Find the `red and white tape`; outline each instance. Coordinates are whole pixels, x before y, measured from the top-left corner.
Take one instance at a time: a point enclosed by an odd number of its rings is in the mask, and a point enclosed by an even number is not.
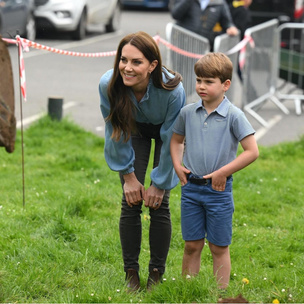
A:
[[[41,50],[52,52],[58,54],[71,56],[93,58],[115,56],[117,51],[102,52],[96,53],[85,53],[63,50],[51,47],[34,42],[16,35],[16,39],[9,39],[3,38],[1,39],[11,44],[15,44],[18,46],[19,58],[19,65],[20,69],[19,71],[21,91],[24,101],[26,101],[26,89],[25,68],[24,64],[23,51],[29,52],[29,47]],[[254,42],[252,38],[247,36],[234,47],[225,54],[229,55],[240,51],[239,61],[240,67],[243,68],[245,63],[245,58],[246,46],[249,42],[253,48],[254,46]],[[186,51],[173,45],[167,41],[163,39],[158,35],[153,37],[158,44],[161,43],[170,49],[177,53],[187,57],[194,58],[198,59],[205,55],[201,54],[198,54]]]
[[[252,48],[255,46],[254,41],[251,36],[245,36],[243,40],[242,39],[242,44],[240,45],[239,54],[239,66],[242,71],[245,65],[246,55],[246,49],[247,43],[251,43],[250,44]]]
[[[20,83],[21,91],[24,101],[26,101],[26,83],[25,72],[25,68],[23,54],[22,50],[28,51],[28,49],[27,45],[23,44],[23,43],[21,40],[20,36],[17,36],[16,39],[18,45],[19,59],[19,71]]]
[[[95,53],[85,53],[69,51],[59,49],[47,46],[22,38],[21,38],[23,42],[24,42],[30,47],[41,50],[44,50],[58,54],[71,56],[82,57],[86,57],[90,58],[95,57],[93,58],[101,57],[114,56],[116,53],[116,51],[103,52]]]
[[[101,57],[114,56],[116,53],[116,51],[105,52],[95,53],[83,53],[63,50],[43,45],[18,36],[16,36],[16,40],[3,38],[1,39],[6,42],[11,44],[15,44],[18,46],[19,58],[19,67],[20,87],[21,91],[24,101],[26,101],[26,91],[25,68],[23,55],[23,51],[28,52],[30,47],[41,50],[44,50],[58,54],[72,56],[94,58]]]
[[[198,54],[186,51],[177,47],[173,45],[167,41],[163,39],[159,36],[155,36],[154,38],[155,40],[160,42],[166,46],[168,48],[172,50],[181,55],[183,55],[187,57],[194,58],[200,59],[203,55],[202,54]]]

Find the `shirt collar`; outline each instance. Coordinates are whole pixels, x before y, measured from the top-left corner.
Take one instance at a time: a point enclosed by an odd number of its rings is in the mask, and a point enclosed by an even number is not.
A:
[[[150,76],[149,82],[147,88],[147,90],[145,94],[142,98],[140,102],[139,103],[143,102],[144,101],[149,99],[150,87],[151,89],[152,83],[152,79]],[[136,104],[138,104],[138,102],[137,102],[134,94],[131,88],[129,88],[130,93],[134,100],[132,101]]]
[[[226,117],[227,116],[230,105],[230,103],[226,96],[225,96],[223,100],[220,104],[215,110],[217,113],[224,117]]]
[[[201,10],[205,10],[205,9],[208,5],[209,4],[209,0],[200,0]]]
[[[219,105],[214,111],[215,112],[216,112],[220,115],[224,117],[226,117],[227,116],[230,104],[230,102],[227,98],[226,95],[223,100]],[[200,108],[204,108],[203,103],[202,105],[202,100],[198,101],[200,102],[197,102],[196,110]]]
[[[142,100],[146,100],[149,99],[149,95],[152,84],[152,77],[150,77],[149,82],[147,88],[146,94],[144,96]]]

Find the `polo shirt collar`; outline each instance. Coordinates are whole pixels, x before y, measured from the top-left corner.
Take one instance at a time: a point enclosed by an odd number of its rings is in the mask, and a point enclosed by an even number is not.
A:
[[[230,105],[230,103],[226,96],[225,96],[223,100],[220,104],[215,110],[217,113],[224,117],[226,117],[227,116]]]
[[[224,117],[226,117],[227,116],[230,104],[230,103],[226,96],[225,96],[223,100],[220,104],[214,111],[215,112],[216,112],[220,115]],[[202,101],[201,99],[199,102],[197,102],[196,110],[200,108],[204,108]]]
[[[202,100],[201,99],[197,102],[196,106],[196,110],[198,110],[200,108],[204,108],[203,103],[202,105]]]

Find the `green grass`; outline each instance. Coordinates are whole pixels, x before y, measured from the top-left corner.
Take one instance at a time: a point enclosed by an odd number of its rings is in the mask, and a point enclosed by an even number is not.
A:
[[[0,223],[1,227],[0,244],[0,302],[47,303],[216,303],[219,297],[213,276],[211,254],[207,247],[203,250],[201,272],[197,277],[190,280],[181,279],[181,268],[183,245],[180,228],[180,186],[172,190],[170,203],[172,216],[173,233],[164,282],[147,294],[145,287],[148,272],[149,250],[147,230],[149,226],[148,212],[144,207],[142,249],[140,259],[142,292],[130,295],[126,291],[118,230],[120,210],[121,189],[118,174],[109,170],[103,155],[104,140],[82,129],[67,119],[57,122],[45,117],[24,132],[25,208],[23,206],[22,158],[20,136],[18,131],[14,154],[9,154],[0,148]],[[270,303],[276,299],[281,303],[298,303],[304,301],[304,210],[303,206],[304,162],[304,138],[296,142],[285,143],[272,147],[260,147],[260,157],[256,162],[234,175],[234,188],[235,208],[232,245],[230,246],[232,265],[231,281],[227,296],[236,296],[241,293],[249,302]],[[243,278],[249,279],[249,285],[242,282]]]

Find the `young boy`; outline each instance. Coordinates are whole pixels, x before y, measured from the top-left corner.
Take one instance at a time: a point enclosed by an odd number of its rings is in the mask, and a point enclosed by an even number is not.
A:
[[[257,159],[259,153],[254,134],[255,132],[242,111],[235,106],[225,97],[225,92],[230,88],[233,67],[231,61],[224,53],[208,53],[198,60],[194,67],[196,78],[196,91],[201,100],[196,103],[189,104],[182,108],[175,124],[171,141],[171,154],[174,167],[182,185],[181,206],[181,225],[183,238],[185,242],[182,270],[183,275],[197,275],[200,269],[201,255],[205,242],[205,236],[208,241],[213,260],[213,271],[220,289],[225,289],[229,283],[231,267],[229,248],[232,236],[232,218],[234,210],[234,205],[232,191],[232,174],[242,169]],[[236,157],[239,141],[244,151]]]

